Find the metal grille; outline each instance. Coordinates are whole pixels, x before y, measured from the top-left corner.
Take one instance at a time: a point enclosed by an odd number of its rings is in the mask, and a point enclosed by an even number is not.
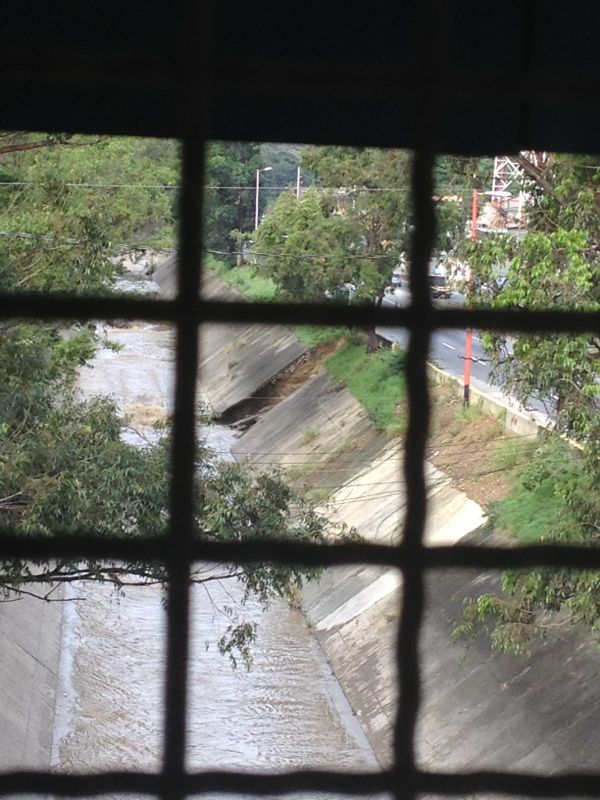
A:
[[[576,568],[600,568],[600,550],[578,547],[535,546],[508,550],[466,546],[425,548],[424,529],[427,511],[424,462],[429,420],[426,362],[431,334],[437,328],[479,327],[487,330],[600,333],[600,318],[593,313],[578,313],[440,309],[432,306],[426,273],[435,232],[433,169],[436,146],[436,72],[441,66],[442,41],[429,24],[421,72],[422,99],[413,171],[414,233],[411,262],[412,303],[407,309],[326,307],[314,305],[231,303],[203,299],[199,294],[202,245],[200,227],[203,176],[202,119],[189,126],[194,131],[183,143],[182,187],[177,296],[172,300],[66,298],[23,294],[0,297],[1,318],[65,319],[125,318],[172,322],[177,329],[175,408],[169,535],[162,539],[148,537],[125,541],[82,530],[78,536],[21,538],[4,533],[0,538],[0,558],[41,558],[158,559],[168,564],[169,586],[163,765],[159,774],[112,772],[88,775],[17,771],[0,775],[1,794],[27,793],[84,796],[123,792],[153,795],[172,800],[194,793],[219,792],[266,795],[316,791],[353,795],[387,792],[403,800],[411,800],[421,793],[458,796],[476,793],[505,793],[535,796],[598,796],[600,774],[537,775],[474,771],[448,774],[421,770],[415,760],[415,731],[419,716],[421,679],[418,651],[424,603],[425,571],[449,567],[506,568],[561,565]],[[409,420],[403,471],[408,503],[402,542],[395,547],[371,544],[303,545],[286,542],[208,543],[192,536],[193,500],[192,494],[199,325],[230,320],[290,325],[294,323],[356,326],[393,325],[406,327],[410,333],[406,370],[409,399]],[[215,771],[189,772],[185,767],[189,596],[189,572],[195,560],[240,563],[263,560],[325,566],[352,563],[382,564],[402,570],[404,584],[397,652],[400,700],[395,729],[393,768],[371,772],[297,771],[274,775]]]

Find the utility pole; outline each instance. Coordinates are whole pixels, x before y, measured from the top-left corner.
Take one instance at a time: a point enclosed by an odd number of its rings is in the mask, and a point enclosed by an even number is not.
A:
[[[463,401],[464,407],[469,407],[470,401],[470,391],[472,356],[472,339],[473,333],[472,328],[467,328],[466,333],[464,364],[464,392]],[[477,236],[478,202],[478,191],[474,188],[472,203],[471,238],[472,242],[476,240]],[[472,299],[474,283],[473,272],[469,264],[468,271],[468,309],[472,310]]]
[[[296,191],[296,198],[298,201],[300,197],[301,175],[301,169],[299,165],[297,169]]]
[[[260,172],[267,172],[273,169],[270,165],[261,169],[260,168],[256,170],[256,182],[255,205],[255,230],[257,230],[259,226],[259,204],[260,182]]]

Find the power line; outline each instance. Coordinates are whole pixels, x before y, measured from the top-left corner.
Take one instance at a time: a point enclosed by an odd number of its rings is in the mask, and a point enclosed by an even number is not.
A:
[[[291,451],[277,451],[273,450],[265,451],[248,451],[240,452],[239,455],[263,456],[279,456],[296,455],[307,456],[334,455],[338,456],[352,453],[352,450],[345,451],[337,449],[335,450],[313,450],[305,452],[301,450]],[[497,436],[486,439],[486,443],[501,441],[513,442],[522,447],[526,444],[525,440],[529,440],[533,441],[537,438],[537,434],[512,434],[509,436],[500,434]],[[443,447],[444,450],[448,448],[459,448],[459,452],[472,450],[472,444],[458,443],[451,442]],[[403,457],[400,455],[396,458],[389,456],[380,459],[380,463],[386,463],[393,460],[402,461]],[[404,446],[400,441],[397,448],[400,454]],[[372,458],[359,459],[372,462]]]
[[[345,259],[372,260],[393,259],[397,260],[398,256],[398,252],[387,254],[372,255],[346,254],[340,255],[321,253],[297,253],[291,254],[285,253],[267,253],[250,250],[248,252],[238,251],[228,251],[207,249],[203,252],[216,255],[238,255],[263,258],[290,258],[312,260],[321,260],[325,258],[336,259],[344,258]]]
[[[181,188],[181,184],[126,183],[66,182],[62,185],[71,188],[77,188],[100,189],[104,188],[117,189],[121,188],[134,189],[154,189],[177,190]],[[348,194],[367,193],[393,193],[410,194],[410,187],[368,187],[358,186],[350,188],[346,187],[331,187],[310,185],[302,187],[302,191],[335,192]],[[255,185],[226,185],[209,184],[202,186],[203,190],[231,190],[255,192]],[[40,181],[0,181],[0,186],[27,188],[45,185]],[[260,191],[284,191],[293,189],[292,185],[265,185],[261,184]]]
[[[239,255],[245,257],[249,255],[261,258],[291,258],[307,260],[339,259],[362,260],[371,260],[397,259],[397,254],[393,253],[382,255],[366,255],[350,254],[336,255],[324,253],[269,254],[271,253],[221,250],[205,248],[203,253],[213,255],[225,255],[230,257]],[[1,237],[53,242],[63,242],[68,245],[77,246],[92,243],[91,239],[79,239],[57,236],[50,234],[34,233],[18,231],[0,231]],[[111,243],[110,247],[122,250],[143,251],[150,250],[156,252],[175,253],[176,248],[154,246],[150,244],[134,243]]]

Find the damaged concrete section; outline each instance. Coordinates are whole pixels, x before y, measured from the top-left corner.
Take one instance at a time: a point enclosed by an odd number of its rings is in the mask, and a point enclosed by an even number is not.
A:
[[[219,417],[235,406],[253,395],[304,353],[307,349],[288,328],[257,324],[210,323],[202,326],[200,340],[199,385],[201,399],[210,414]],[[202,296],[208,299],[220,299],[227,298],[243,301],[243,297],[225,284],[215,274],[204,272],[202,284]],[[161,294],[168,297],[173,295],[175,288],[175,259],[168,259],[154,272],[153,277],[161,288]]]

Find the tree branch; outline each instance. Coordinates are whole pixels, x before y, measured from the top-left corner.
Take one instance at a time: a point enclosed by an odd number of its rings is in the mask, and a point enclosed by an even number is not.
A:
[[[23,142],[0,146],[0,155],[42,148],[50,145],[52,141],[46,140],[40,140],[33,142]]]
[[[542,169],[536,165],[523,155],[519,154],[515,159],[525,174],[541,187],[546,193],[550,195],[562,206],[566,205],[565,200],[557,195],[553,186],[545,177]]]

